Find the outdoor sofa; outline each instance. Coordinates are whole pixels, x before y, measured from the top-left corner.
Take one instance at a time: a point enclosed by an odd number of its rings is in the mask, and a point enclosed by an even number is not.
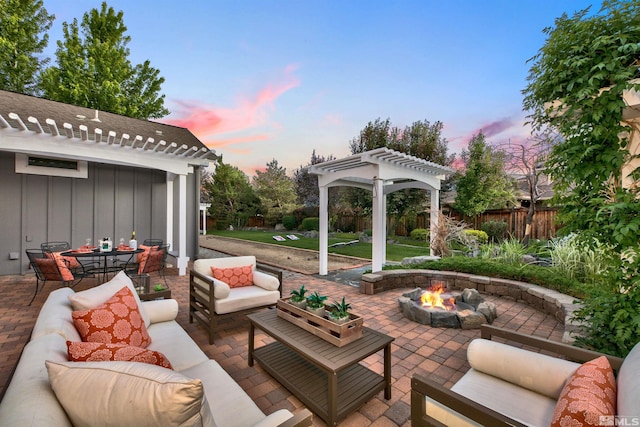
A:
[[[50,293],[37,318],[29,343],[25,346],[8,388],[0,405],[0,425],[5,427],[90,425],[111,426],[146,426],[169,425],[196,426],[311,426],[311,414],[306,408],[294,415],[284,408],[266,416],[244,391],[222,368],[216,361],[210,360],[175,320],[178,313],[178,302],[172,299],[139,302],[131,281],[122,271],[106,284],[77,293],[69,288],[61,288]],[[133,362],[68,362],[67,341],[78,342],[81,338],[72,321],[72,299],[76,310],[83,307],[100,305],[125,286],[130,288],[143,321],[152,340],[147,349],[161,352],[172,365],[173,370],[147,363]]]
[[[636,423],[640,420],[640,344],[636,345],[624,360],[581,348],[483,324],[481,328],[481,338],[473,340],[468,347],[467,356],[471,369],[449,389],[420,374],[414,374],[412,378],[411,411],[412,426],[551,426],[555,411],[558,406],[556,422],[563,421],[563,425],[585,425],[586,421],[570,423],[571,418],[590,417],[591,425],[633,425],[629,424],[617,424],[613,416],[599,417],[598,412],[607,407],[625,422]],[[605,371],[595,366],[599,364],[612,367],[609,375],[603,375]],[[556,354],[564,358],[555,357],[548,354]]]

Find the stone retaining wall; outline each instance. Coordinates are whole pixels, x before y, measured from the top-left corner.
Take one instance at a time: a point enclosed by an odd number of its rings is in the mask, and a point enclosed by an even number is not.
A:
[[[360,283],[360,293],[371,295],[393,289],[422,287],[427,288],[440,282],[445,282],[448,288],[454,290],[462,290],[466,288],[476,289],[481,293],[509,299],[524,303],[552,316],[565,325],[565,336],[562,341],[572,342],[571,333],[576,331],[577,324],[571,321],[573,313],[578,307],[575,298],[537,285],[511,280],[455,272],[418,269],[403,269],[401,270],[386,270],[374,273],[363,274]]]

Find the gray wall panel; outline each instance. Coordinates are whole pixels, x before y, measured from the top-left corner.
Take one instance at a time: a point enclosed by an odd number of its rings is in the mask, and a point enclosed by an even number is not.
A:
[[[0,256],[0,275],[13,274],[21,269],[21,259],[15,260],[10,260],[8,255],[12,252],[17,252],[21,257],[27,247],[21,231],[22,216],[21,218],[22,202],[21,197],[22,177],[14,173],[14,155],[7,153],[0,153]]]
[[[74,212],[72,205],[72,178],[50,177],[49,180],[48,214],[47,222],[48,226],[47,235],[47,241],[69,241],[72,229],[71,225],[74,219]]]

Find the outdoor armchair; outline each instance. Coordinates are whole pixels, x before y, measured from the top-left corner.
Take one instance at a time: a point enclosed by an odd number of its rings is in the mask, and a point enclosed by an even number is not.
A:
[[[252,311],[256,309],[275,305],[282,296],[282,271],[268,266],[257,264],[255,256],[241,256],[210,259],[200,259],[195,261],[190,272],[189,289],[189,320],[191,324],[195,318],[209,333],[209,343],[213,345],[218,319],[227,315]]]
[[[28,305],[31,305],[37,294],[47,281],[55,281],[60,282],[65,286],[72,286],[80,281],[69,271],[70,276],[62,274],[56,260],[40,249],[26,249],[25,251],[28,257],[30,266],[33,270],[36,276],[36,284],[34,293]]]
[[[411,412],[412,426],[549,426],[556,410],[582,406],[590,408],[584,413],[590,413],[592,407],[606,407],[606,402],[581,402],[573,400],[574,396],[587,395],[584,391],[566,394],[565,387],[597,383],[603,386],[602,396],[613,397],[612,408],[616,415],[630,416],[640,420],[640,377],[636,374],[640,368],[640,344],[635,346],[624,360],[620,358],[537,337],[514,332],[488,325],[481,325],[481,339],[474,339],[468,346],[467,356],[471,369],[449,389],[419,373],[412,375]],[[589,371],[606,378],[594,365],[600,356],[605,356],[614,372],[618,372],[616,380],[611,373],[612,387],[604,388],[605,381],[587,379],[582,373]],[[589,362],[588,366],[575,373],[585,362]],[[498,338],[499,342],[491,339]]]

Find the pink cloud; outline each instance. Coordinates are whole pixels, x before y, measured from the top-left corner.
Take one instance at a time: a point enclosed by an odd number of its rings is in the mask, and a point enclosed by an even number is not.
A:
[[[177,103],[179,107],[176,118],[164,119],[164,123],[187,128],[200,139],[231,132],[249,131],[268,122],[268,112],[273,109],[275,101],[286,92],[300,85],[300,81],[294,74],[298,66],[288,65],[283,71],[282,75],[275,81],[267,83],[256,93],[249,96],[240,97],[235,106],[228,108],[179,100]],[[236,143],[267,139],[262,135],[255,135],[251,137],[238,137]],[[235,138],[229,138],[221,141],[225,145]],[[213,146],[218,146],[216,140],[208,139]]]
[[[257,141],[262,141],[270,139],[270,135],[266,134],[257,134],[244,137],[229,138],[221,139],[211,139],[203,142],[208,148],[219,148],[228,146],[238,144]]]

